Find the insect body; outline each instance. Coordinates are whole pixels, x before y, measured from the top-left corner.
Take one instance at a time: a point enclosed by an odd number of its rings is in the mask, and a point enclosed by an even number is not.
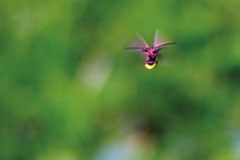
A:
[[[158,37],[158,32],[156,31],[153,44],[153,47],[150,47],[140,35],[138,38],[138,39],[131,43],[127,48],[128,49],[134,50],[136,51],[140,51],[144,53],[146,60],[145,64],[144,65],[145,68],[150,69],[154,68],[158,63],[158,58],[159,58],[163,57],[159,53],[160,50],[167,47],[168,45],[176,43],[171,41],[165,42],[159,42]]]
[[[144,50],[144,51],[146,55],[146,63],[144,65],[145,68],[150,69],[154,68],[158,62],[158,58],[157,58],[159,50],[151,48],[147,49]]]

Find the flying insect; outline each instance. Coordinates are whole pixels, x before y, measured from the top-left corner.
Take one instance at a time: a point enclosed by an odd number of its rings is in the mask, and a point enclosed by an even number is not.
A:
[[[144,67],[148,69],[153,69],[158,63],[158,59],[162,59],[162,55],[159,52],[161,49],[169,47],[167,46],[176,43],[172,41],[160,42],[159,41],[158,31],[157,30],[154,37],[153,45],[154,46],[150,47],[147,42],[143,39],[141,35],[138,36],[138,38],[127,46],[126,49],[129,49],[135,51],[139,51],[143,53],[144,53],[144,57],[146,58],[146,62],[144,63]]]

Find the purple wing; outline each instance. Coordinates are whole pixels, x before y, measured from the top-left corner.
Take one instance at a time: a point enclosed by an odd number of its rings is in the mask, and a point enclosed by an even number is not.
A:
[[[158,29],[155,33],[153,44],[153,48],[154,48],[160,45],[159,38]]]
[[[137,51],[143,51],[145,49],[150,48],[146,41],[143,39],[141,35],[138,35],[138,37],[127,45],[126,49],[129,49]]]
[[[159,44],[159,45],[154,48],[158,49],[167,48],[169,46],[167,45],[176,44],[176,42],[170,41],[166,41],[168,42],[163,42]]]
[[[157,30],[154,37],[153,48],[159,48],[157,49],[165,48],[169,45],[174,44],[176,43],[171,41],[161,42],[159,39],[159,34],[158,30]]]

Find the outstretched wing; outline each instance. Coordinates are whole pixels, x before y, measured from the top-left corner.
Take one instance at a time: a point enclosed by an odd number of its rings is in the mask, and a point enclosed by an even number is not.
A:
[[[159,44],[159,45],[154,48],[156,49],[160,49],[169,47],[167,46],[169,45],[176,44],[176,42],[170,41],[166,41],[168,42],[163,42]]]
[[[163,40],[163,38],[161,39],[162,41],[160,41],[159,36],[159,31],[157,30],[155,34],[153,44],[153,48],[158,49],[166,48],[168,45],[174,44],[177,42],[170,41],[162,42]]]
[[[138,35],[136,39],[132,41],[127,45],[126,49],[130,49],[136,51],[142,51],[146,49],[150,48],[146,41],[143,39],[141,35]]]
[[[159,36],[158,29],[155,33],[153,44],[153,48],[155,48],[155,47],[160,45],[159,38]]]

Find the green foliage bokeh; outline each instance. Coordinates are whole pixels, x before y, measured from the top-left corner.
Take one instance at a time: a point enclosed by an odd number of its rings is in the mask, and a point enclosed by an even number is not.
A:
[[[28,0],[18,1],[0,1],[0,145],[0,159],[8,160],[23,159],[47,160],[64,158],[69,159],[92,159],[97,151],[112,139],[129,121],[140,117],[144,122],[143,130],[149,134],[154,142],[150,159],[147,155],[142,159],[219,160],[233,160],[239,158],[238,152],[239,144],[237,140],[239,132],[240,98],[240,29],[240,2],[236,0],[221,0],[183,1],[171,0],[167,1],[149,0],[116,1],[104,0],[67,0],[32,1]],[[175,40],[178,44],[162,51],[163,56],[170,62],[169,66],[158,66],[152,70],[147,70],[141,66],[143,61],[138,54],[124,50],[125,44],[139,32],[150,44],[157,29],[170,40]]]

